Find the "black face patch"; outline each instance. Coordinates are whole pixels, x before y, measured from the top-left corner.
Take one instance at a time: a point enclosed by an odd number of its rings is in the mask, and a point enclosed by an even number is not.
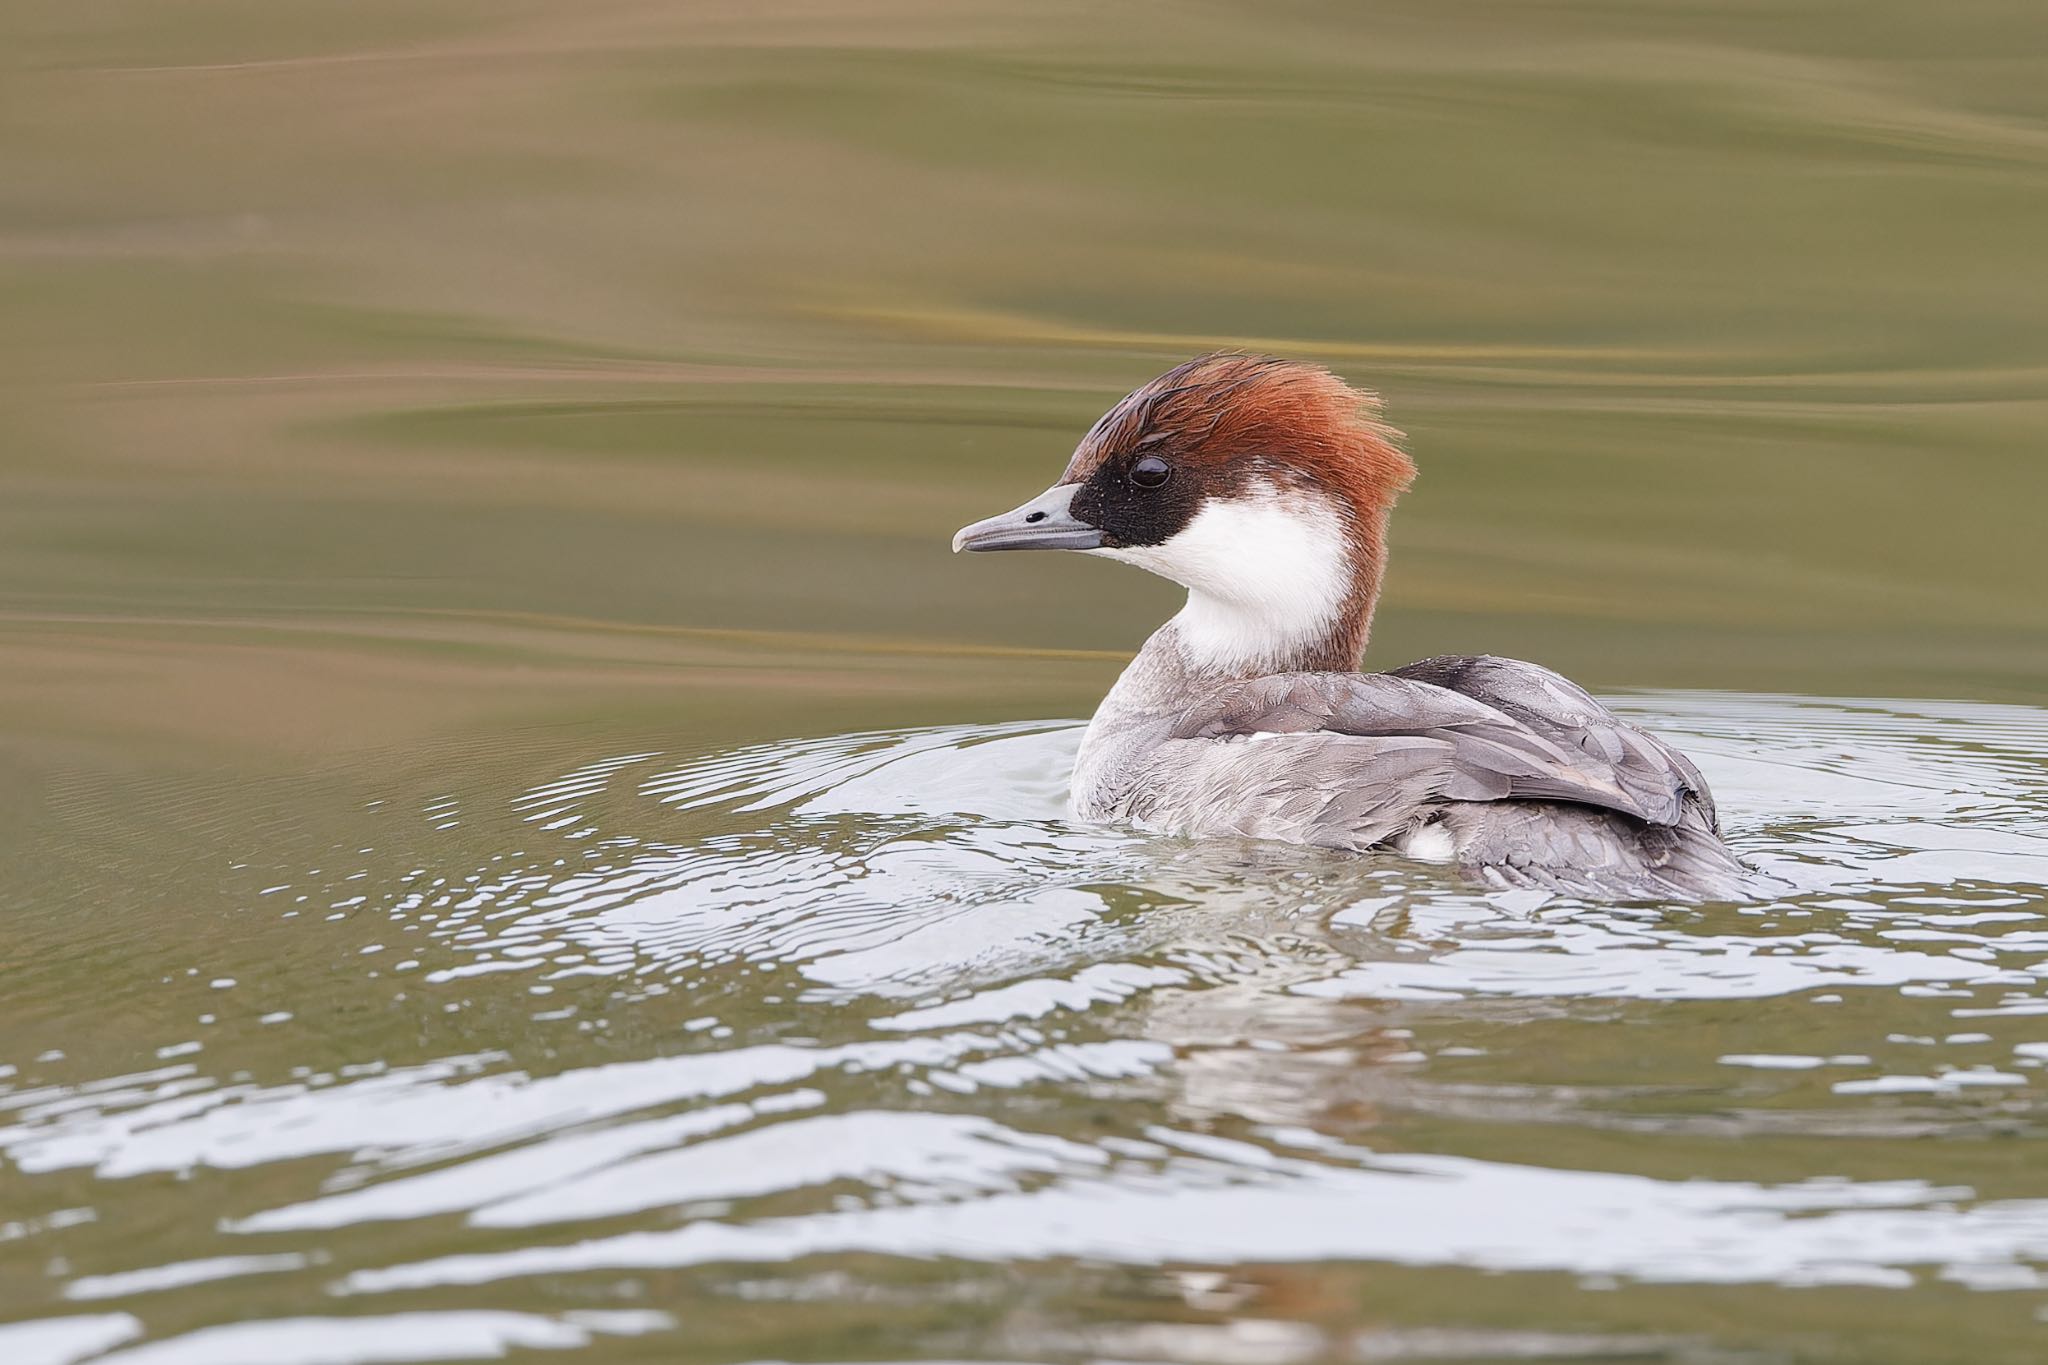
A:
[[[1120,548],[1159,545],[1183,529],[1198,511],[1205,492],[1196,470],[1178,466],[1171,455],[1142,449],[1110,457],[1094,470],[1073,498],[1070,511],[1079,519],[1101,530],[1106,547]],[[1163,459],[1169,473],[1163,482],[1157,482],[1156,464]],[[1133,471],[1142,463],[1139,478],[1156,485],[1149,488],[1133,477]]]

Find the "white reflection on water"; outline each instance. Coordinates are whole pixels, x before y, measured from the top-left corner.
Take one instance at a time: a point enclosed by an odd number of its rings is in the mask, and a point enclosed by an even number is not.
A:
[[[370,1365],[374,1363],[502,1358],[513,1349],[564,1349],[585,1346],[601,1335],[639,1335],[674,1325],[667,1315],[649,1312],[585,1312],[553,1317],[517,1312],[429,1311],[354,1318],[299,1318],[249,1322],[211,1327],[100,1357],[110,1365],[280,1365]]]
[[[1939,1135],[2035,1122],[2048,1014],[2048,714],[2012,707],[1659,694],[1626,705],[1700,758],[1742,850],[1805,889],[1780,904],[1659,911],[1475,893],[1431,868],[1248,844],[1193,845],[1065,825],[1060,814],[1074,726],[955,727],[759,746],[681,764],[642,752],[597,761],[505,800],[523,851],[476,864],[345,875],[337,890],[414,934],[408,991],[518,1000],[537,988],[556,1022],[682,997],[661,1054],[547,1066],[522,1045],[286,1082],[208,1077],[189,1063],[0,1095],[0,1149],[24,1177],[260,1172],[316,1157],[326,1177],[219,1221],[220,1253],[70,1279],[68,1297],[148,1306],[232,1276],[296,1277],[315,1301],[426,1291],[461,1310],[330,1321],[319,1316],[200,1329],[108,1357],[132,1361],[379,1359],[395,1322],[433,1358],[588,1344],[604,1334],[663,1330],[655,1317],[469,1312],[461,1294],[502,1280],[861,1253],[985,1262],[1081,1258],[1124,1263],[1362,1260],[1673,1282],[1904,1285],[1928,1270],[1977,1289],[2032,1287],[2048,1254],[2048,1197],[1984,1197],[1929,1166],[1890,1179],[1661,1177],[1600,1168],[1544,1141],[1509,1159],[1368,1148],[1340,1134],[1346,1106],[1533,1133]],[[1530,1030],[1621,1020],[1658,1064],[1627,1086]],[[35,1325],[90,1354],[139,1329],[115,1314]],[[319,1238],[367,1226],[393,1229],[368,1261],[331,1260]],[[1686,1009],[1756,1001],[1695,1039]],[[1660,1088],[1721,1091],[1713,1111],[1659,1102]],[[463,837],[474,839],[488,801],[465,793]],[[441,1231],[407,1255],[406,1228],[435,1221]],[[1815,1024],[1853,996],[1856,1022]],[[1810,1050],[1784,1034],[1836,1030]],[[458,797],[430,813],[438,837]]]
[[[1945,1205],[1970,1193],[1920,1184],[1822,1181],[1776,1186],[1643,1177],[1420,1156],[1390,1158],[1319,1144],[1319,1156],[1344,1158],[1349,1166],[1276,1155],[1267,1147],[1154,1130],[1152,1138],[1193,1152],[1112,1178],[1076,1178],[1040,1191],[1003,1193],[977,1202],[941,1201],[733,1225],[707,1220],[675,1231],[639,1232],[565,1245],[450,1257],[350,1275],[343,1287],[365,1293],[477,1284],[508,1276],[763,1261],[847,1251],[988,1261],[1076,1257],[1139,1264],[1264,1262],[1356,1258],[1417,1265],[1458,1264],[1497,1270],[1557,1270],[1664,1282],[1910,1285],[1906,1267],[1933,1265],[1955,1275],[2048,1255],[2048,1200],[2012,1201],[1959,1210]],[[907,1122],[899,1136],[907,1153],[920,1137]]]
[[[100,1355],[108,1348],[140,1336],[144,1328],[139,1320],[126,1313],[71,1316],[0,1325],[0,1357],[13,1365],[67,1365]]]

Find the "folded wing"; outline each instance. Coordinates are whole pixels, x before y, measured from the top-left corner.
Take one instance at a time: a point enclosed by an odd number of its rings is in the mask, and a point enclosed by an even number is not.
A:
[[[1536,801],[1566,803],[1613,811],[1650,826],[1675,826],[1690,816],[1713,827],[1714,816],[1704,783],[1690,762],[1660,741],[1618,719],[1582,690],[1551,671],[1518,661],[1482,656],[1431,659],[1385,674],[1309,673],[1274,675],[1217,688],[1176,727],[1176,740],[1215,740],[1313,734],[1356,741],[1312,746],[1298,754],[1312,769],[1335,763],[1353,771],[1327,773],[1313,785],[1345,806],[1359,799],[1388,814],[1448,802]],[[1370,767],[1370,780],[1361,784],[1356,764]]]

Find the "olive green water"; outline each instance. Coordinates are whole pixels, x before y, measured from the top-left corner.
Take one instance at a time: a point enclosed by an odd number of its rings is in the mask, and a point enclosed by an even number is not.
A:
[[[2021,4],[1190,4],[124,3],[0,7],[0,1361],[263,1365],[499,1357],[625,1360],[2019,1362],[2048,1355],[2048,571],[2048,10]],[[1058,817],[1073,728],[1175,596],[1165,584],[1079,557],[949,558],[950,531],[1042,488],[1108,401],[1188,353],[1228,343],[1320,360],[1383,392],[1423,471],[1400,513],[1376,659],[1489,649],[1567,670],[1699,755],[1741,847],[1807,888],[1782,904],[1676,911],[1498,903],[1415,868],[1077,830]]]

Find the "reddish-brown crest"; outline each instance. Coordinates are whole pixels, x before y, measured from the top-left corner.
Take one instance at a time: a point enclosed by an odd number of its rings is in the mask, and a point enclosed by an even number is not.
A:
[[[1232,476],[1230,483],[1261,477],[1287,485],[1313,484],[1359,514],[1362,521],[1375,524],[1414,477],[1414,465],[1395,443],[1401,434],[1381,421],[1377,395],[1351,386],[1320,366],[1224,351],[1185,362],[1129,394],[1100,419],[1078,445],[1061,482],[1086,481],[1103,462],[1142,451]]]

